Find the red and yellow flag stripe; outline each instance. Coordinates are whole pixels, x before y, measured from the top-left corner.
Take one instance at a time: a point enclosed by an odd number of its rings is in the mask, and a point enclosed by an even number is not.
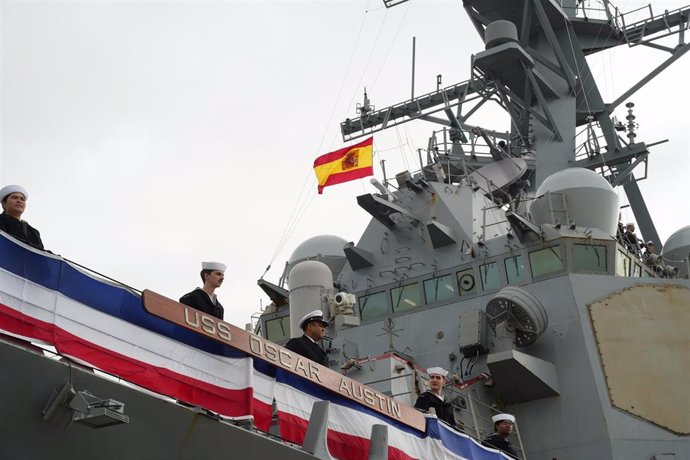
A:
[[[357,144],[318,157],[314,162],[314,170],[318,180],[318,193],[321,194],[324,187],[341,183],[368,176],[373,174],[373,136]]]

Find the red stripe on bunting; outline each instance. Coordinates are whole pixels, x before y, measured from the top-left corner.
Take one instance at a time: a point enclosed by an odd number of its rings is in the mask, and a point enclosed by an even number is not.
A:
[[[369,454],[370,440],[329,429],[327,437],[327,444],[330,454],[336,458],[347,460],[368,460]],[[281,438],[302,446],[308,425],[308,421],[289,413],[278,411],[278,419]],[[416,460],[399,449],[389,445],[388,450],[388,458],[391,460]]]
[[[82,339],[50,323],[39,320],[19,312],[0,303],[0,329],[20,336],[42,341],[53,345],[61,354],[82,360],[99,369],[122,378],[132,383],[164,395],[191,403],[229,417],[238,417],[252,414],[252,408],[258,417],[254,420],[258,428],[267,431],[270,424],[272,409],[260,401],[254,400],[252,388],[234,390],[207,383],[164,368],[152,365],[118,353]]]

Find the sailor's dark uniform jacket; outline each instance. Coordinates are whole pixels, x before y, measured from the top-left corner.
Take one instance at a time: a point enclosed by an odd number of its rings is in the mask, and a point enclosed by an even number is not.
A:
[[[224,313],[224,308],[217,299],[215,305],[212,301],[208,294],[200,288],[196,288],[195,290],[184,295],[179,300],[179,302],[204,312],[220,319],[223,319]]]

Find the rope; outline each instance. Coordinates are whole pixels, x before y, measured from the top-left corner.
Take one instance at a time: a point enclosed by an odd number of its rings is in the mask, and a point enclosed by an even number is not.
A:
[[[288,219],[267,267],[261,278],[268,272],[278,256],[283,250],[309,208],[315,197],[315,193],[310,192],[317,183],[312,171],[308,171],[305,176],[304,182]],[[369,1],[368,0],[364,13],[348,64],[335,100],[318,145],[317,152],[322,152],[329,127],[331,126],[339,103],[347,81],[351,72],[354,59],[357,53],[369,10]]]

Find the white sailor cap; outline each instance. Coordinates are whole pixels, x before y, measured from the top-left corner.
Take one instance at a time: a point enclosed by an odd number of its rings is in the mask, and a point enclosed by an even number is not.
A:
[[[448,371],[440,367],[432,367],[427,369],[427,374],[430,375],[434,374],[435,375],[439,375],[445,378],[447,376],[448,372]]]
[[[9,195],[16,192],[22,193],[24,196],[24,198],[28,200],[28,193],[25,188],[19,185],[8,185],[0,189],[0,201],[5,199]]]
[[[206,270],[217,271],[225,272],[226,268],[226,265],[222,263],[218,262],[202,262],[202,270]]]
[[[503,421],[509,421],[514,424],[515,422],[515,418],[513,415],[505,413],[501,413],[496,415],[492,417],[494,424]]]
[[[320,321],[324,326],[328,326],[328,322],[323,320],[323,312],[320,310],[315,310],[305,315],[301,318],[299,323],[299,327],[304,330],[307,324],[312,321]]]

